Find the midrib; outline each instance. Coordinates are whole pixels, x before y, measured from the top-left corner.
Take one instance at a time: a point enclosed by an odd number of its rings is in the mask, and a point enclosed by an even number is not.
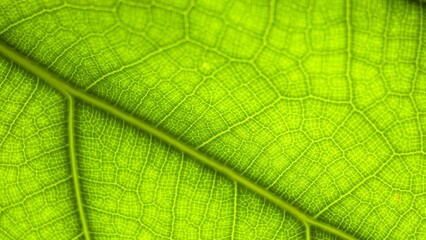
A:
[[[315,219],[263,187],[259,185],[228,167],[224,165],[217,160],[204,154],[194,147],[183,142],[150,124],[116,107],[97,97],[78,88],[72,86],[55,74],[45,68],[38,63],[10,47],[4,42],[0,41],[0,54],[46,82],[48,84],[70,98],[71,103],[74,97],[103,110],[116,117],[160,139],[176,149],[183,152],[251,190],[268,200],[303,222],[306,226],[307,238],[310,238],[310,226],[318,228],[345,239],[356,239],[350,235],[332,226]],[[88,232],[86,219],[81,219],[83,226],[83,230]],[[81,206],[80,218],[85,218],[84,211]],[[81,198],[77,197],[78,205],[83,206]],[[73,162],[76,163],[76,159],[74,158]]]

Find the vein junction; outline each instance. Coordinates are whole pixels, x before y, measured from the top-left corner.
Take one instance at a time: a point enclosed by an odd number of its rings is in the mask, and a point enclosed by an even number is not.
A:
[[[160,139],[168,144],[201,162],[265,198],[303,222],[306,226],[306,238],[311,239],[310,227],[315,227],[323,230],[345,239],[355,239],[354,237],[334,227],[315,219],[279,197],[262,186],[257,184],[229,167],[224,165],[217,160],[206,155],[195,148],[160,130],[154,126],[130,114],[123,111],[101,99],[82,90],[70,85],[65,81],[31,59],[28,58],[6,44],[0,41],[0,54],[7,58],[41,79],[69,98],[69,130],[70,152],[72,164],[72,168],[77,201],[84,234],[86,239],[90,239],[89,232],[82,202],[80,188],[78,180],[77,161],[75,153],[73,118],[74,110],[74,98],[78,99],[99,108],[120,119]]]

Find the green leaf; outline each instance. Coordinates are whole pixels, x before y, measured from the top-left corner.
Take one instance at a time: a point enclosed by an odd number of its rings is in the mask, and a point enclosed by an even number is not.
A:
[[[54,1],[50,0],[0,1],[0,239],[369,239],[426,239],[426,140],[425,7],[421,1],[335,1],[274,1],[212,1],[208,0],[152,1]]]

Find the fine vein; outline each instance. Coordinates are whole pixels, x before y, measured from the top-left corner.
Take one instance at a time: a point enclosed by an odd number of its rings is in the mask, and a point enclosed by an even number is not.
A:
[[[42,79],[51,86],[61,92],[66,96],[70,95],[103,110],[116,117],[156,137],[167,143],[177,149],[198,160],[202,163],[210,167],[235,181],[267,199],[271,202],[289,213],[301,221],[305,224],[318,228],[331,233],[344,239],[356,239],[347,233],[332,226],[315,219],[279,197],[262,186],[252,181],[229,167],[224,165],[217,160],[211,157],[206,155],[195,148],[166,133],[152,125],[124,111],[89,93],[70,85],[68,83],[33,60],[28,58],[7,45],[0,40],[0,53],[7,58],[16,63],[28,71]]]
[[[75,142],[74,125],[74,115],[75,111],[74,104],[74,100],[72,96],[68,95],[68,102],[69,106],[68,113],[68,131],[69,151],[71,162],[72,177],[77,205],[79,215],[83,231],[83,236],[84,234],[86,240],[90,240],[90,236],[89,231],[82,200],[79,176],[78,171],[78,166],[77,162]]]

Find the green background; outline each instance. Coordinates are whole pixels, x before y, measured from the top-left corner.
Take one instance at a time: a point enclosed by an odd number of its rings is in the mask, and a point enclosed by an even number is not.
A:
[[[426,239],[426,92],[425,7],[420,1],[390,0],[319,0],[221,1],[217,0],[95,1],[16,1],[2,0],[0,4],[0,71],[0,239],[177,239],[336,239],[335,234],[307,222],[272,203],[262,195],[237,182],[236,175],[215,171],[185,150],[175,146],[172,141],[187,143],[192,150],[208,155],[211,161],[227,167],[316,221],[328,224],[358,239]],[[150,129],[146,130],[72,92],[64,86],[92,96],[118,111],[122,111],[173,137],[171,141],[158,139]],[[5,54],[7,49],[14,49],[33,60],[25,62]],[[46,74],[37,75],[36,71],[56,75],[50,83]],[[63,85],[51,84],[57,80]]]

